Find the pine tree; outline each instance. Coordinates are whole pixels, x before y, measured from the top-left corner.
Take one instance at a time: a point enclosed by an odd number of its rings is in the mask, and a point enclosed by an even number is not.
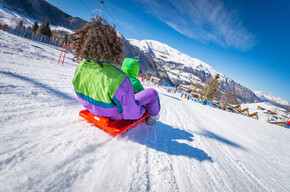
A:
[[[202,93],[201,95],[203,99],[213,100],[217,94],[218,93],[219,79],[219,74],[217,74],[214,78],[206,82],[206,84],[203,88]]]
[[[40,30],[39,31],[40,33],[49,37],[53,36],[52,35],[52,30],[51,32],[49,21],[48,21],[44,24],[43,22],[40,26]]]
[[[32,27],[33,30],[36,31],[38,30],[39,26],[37,20]]]
[[[66,34],[64,40],[65,43],[69,42],[68,41],[68,34]]]
[[[18,25],[23,26],[24,26],[24,21],[22,20],[20,20],[18,24]]]
[[[38,32],[42,34],[45,34],[45,25],[46,24],[42,23],[39,28]]]
[[[45,35],[47,35],[49,37],[53,36],[52,35],[52,30],[51,32],[49,21],[47,21],[45,25],[45,29],[46,33]]]

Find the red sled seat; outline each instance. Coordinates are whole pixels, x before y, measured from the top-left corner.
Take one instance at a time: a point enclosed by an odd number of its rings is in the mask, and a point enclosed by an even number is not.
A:
[[[91,113],[87,110],[83,110],[79,112],[79,115],[84,118],[93,123],[98,127],[113,135],[118,135],[123,133],[129,129],[134,127],[138,124],[142,122],[147,118],[149,117],[148,113],[145,113],[140,119],[136,120],[125,120],[113,121],[108,119],[110,118],[99,116],[97,116]]]

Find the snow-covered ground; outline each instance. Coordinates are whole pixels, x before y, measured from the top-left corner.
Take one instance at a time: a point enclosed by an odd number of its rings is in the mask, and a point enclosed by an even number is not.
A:
[[[290,191],[290,130],[250,118],[195,103],[181,98],[160,88],[155,88],[159,91],[162,108],[160,114],[160,120],[156,125],[152,126],[141,124],[123,136],[113,137],[78,116],[78,112],[83,108],[75,95],[71,82],[77,64],[71,61],[72,55],[68,53],[64,66],[56,64],[61,51],[50,46],[41,44],[5,33],[0,32],[0,147],[0,191],[155,191],[242,191]]]

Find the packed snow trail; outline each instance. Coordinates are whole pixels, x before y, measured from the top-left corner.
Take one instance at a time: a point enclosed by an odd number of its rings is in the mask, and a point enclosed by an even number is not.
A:
[[[182,99],[178,94],[169,93],[161,88],[156,88],[159,93],[162,107],[159,122],[153,126],[141,124],[122,136],[113,137],[78,116],[78,112],[83,109],[74,92],[71,82],[77,64],[71,61],[73,55],[69,54],[64,66],[56,64],[60,53],[59,49],[8,34],[0,31],[0,125],[0,191],[286,191],[290,191],[290,131],[286,129],[247,117],[223,111]]]

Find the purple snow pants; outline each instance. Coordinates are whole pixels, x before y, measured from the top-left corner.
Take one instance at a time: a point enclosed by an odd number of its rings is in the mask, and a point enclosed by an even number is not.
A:
[[[158,115],[159,111],[160,111],[159,98],[158,93],[155,89],[151,88],[149,88],[135,94],[135,100],[137,101],[142,105],[146,106],[146,108],[150,116],[154,116]]]

